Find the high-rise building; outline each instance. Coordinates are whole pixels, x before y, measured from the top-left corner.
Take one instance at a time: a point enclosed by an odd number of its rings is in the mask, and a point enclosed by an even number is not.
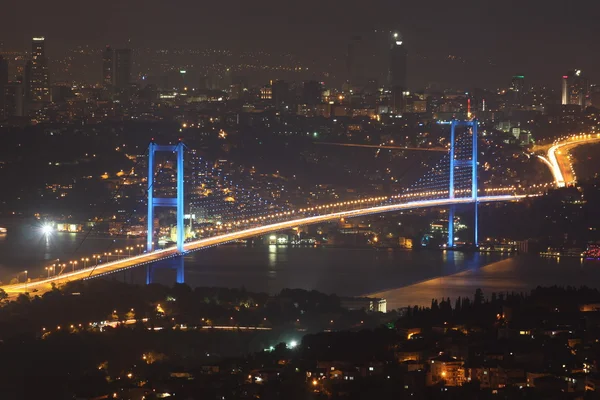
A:
[[[113,86],[117,89],[126,89],[131,82],[131,74],[132,64],[131,53],[131,49],[116,49],[114,52],[113,81]]]
[[[4,119],[6,116],[5,106],[6,102],[6,96],[5,89],[8,84],[8,62],[0,55],[0,119]]]
[[[24,100],[23,85],[19,82],[12,82],[7,84],[4,88],[4,118],[16,117],[24,116]]]
[[[114,66],[113,53],[113,49],[107,45],[103,53],[102,76],[102,82],[105,87],[110,87],[113,83],[113,70]]]
[[[304,104],[313,105],[321,103],[322,95],[322,87],[321,83],[313,80],[314,81],[310,81],[304,82],[302,96]]]
[[[283,108],[283,106],[289,103],[290,97],[290,91],[289,84],[282,80],[276,80],[272,85],[272,97],[275,108]]]
[[[561,105],[577,105],[584,107],[588,105],[590,96],[589,83],[587,79],[582,74],[581,70],[576,69],[568,72],[567,74],[562,77],[562,98]]]
[[[390,48],[389,70],[388,75],[388,82],[390,87],[400,87],[407,91],[407,52],[400,34],[396,32],[397,33],[393,33]]]
[[[8,60],[4,59],[1,55],[0,57],[0,86],[4,86],[9,83],[8,82]]]
[[[525,92],[526,88],[525,87],[525,77],[522,75],[516,75],[512,77],[511,85],[511,89],[512,91],[521,93]]]
[[[350,84],[350,86],[354,91],[361,92],[367,81],[367,63],[369,59],[366,41],[360,36],[352,36],[348,45],[346,58],[347,80]]]
[[[525,81],[525,77],[522,75],[515,75],[512,77],[511,84],[509,90],[507,94],[507,102],[506,106],[512,108],[522,108],[527,90]]]
[[[50,84],[48,64],[45,52],[45,37],[34,37],[32,42],[31,65],[31,73],[30,88],[31,92],[30,96],[32,101],[41,102],[50,101]]]
[[[407,82],[407,51],[401,36],[398,32],[392,34],[390,50],[388,77],[388,81],[391,91],[391,105],[393,113],[400,113],[404,107],[404,93],[408,91]]]

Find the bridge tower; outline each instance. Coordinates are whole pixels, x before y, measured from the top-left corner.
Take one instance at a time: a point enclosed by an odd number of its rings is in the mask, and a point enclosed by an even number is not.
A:
[[[147,251],[150,252],[154,249],[153,241],[154,231],[154,211],[155,207],[176,207],[176,245],[179,253],[184,253],[184,146],[181,142],[176,145],[158,145],[151,141],[148,151],[148,204],[147,227]],[[177,157],[177,189],[175,198],[162,198],[154,197],[154,187],[155,179],[154,166],[155,152],[169,152],[176,153]],[[177,275],[176,278],[177,283],[184,283],[184,276],[183,255],[180,255],[180,261],[175,267]],[[150,263],[147,267],[147,275],[146,280],[149,285],[153,280],[153,267]]]
[[[477,164],[478,156],[478,122],[476,119],[464,121],[453,120],[451,124],[450,143],[451,143],[450,150],[449,187],[449,199],[455,199],[455,173],[457,168],[466,168],[470,169],[471,175],[471,198],[474,204],[474,237],[473,242],[476,247],[478,246],[478,204],[477,200],[478,194]],[[471,138],[472,142],[471,147],[472,152],[470,157],[457,158],[457,152],[455,151],[456,137],[455,127],[464,127],[471,129]],[[448,240],[447,247],[454,247],[454,217],[455,207],[451,205],[449,209],[448,228]]]

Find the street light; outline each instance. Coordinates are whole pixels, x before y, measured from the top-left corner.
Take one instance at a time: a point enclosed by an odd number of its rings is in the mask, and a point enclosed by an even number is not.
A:
[[[25,290],[27,293],[28,277],[28,271],[26,270],[22,272],[25,274]]]

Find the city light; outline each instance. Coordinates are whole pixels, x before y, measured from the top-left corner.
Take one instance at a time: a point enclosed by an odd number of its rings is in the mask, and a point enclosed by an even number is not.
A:
[[[48,223],[45,224],[41,226],[43,227],[40,228],[43,235],[51,235],[54,231],[54,229],[52,225]]]

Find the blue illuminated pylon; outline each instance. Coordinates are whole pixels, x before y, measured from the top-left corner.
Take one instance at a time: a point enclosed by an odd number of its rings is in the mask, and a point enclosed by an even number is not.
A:
[[[468,121],[461,121],[453,120],[451,125],[450,142],[451,143],[450,150],[449,187],[449,199],[455,199],[455,168],[460,167],[467,167],[471,169],[471,197],[474,203],[475,212],[474,221],[474,245],[478,247],[478,204],[477,200],[478,192],[477,167],[478,151],[478,123],[476,119]],[[471,127],[472,137],[472,154],[470,159],[456,159],[455,150],[455,144],[456,140],[455,129],[458,126]],[[454,206],[450,206],[448,220],[448,247],[454,247]]]
[[[184,144],[180,143],[176,145],[158,145],[153,142],[149,144],[148,157],[148,204],[147,227],[147,252],[152,251],[154,247],[153,243],[154,229],[154,207],[176,207],[176,242],[178,253],[184,253],[184,164],[183,160],[184,156]],[[154,197],[154,158],[156,152],[171,152],[177,154],[177,194],[175,198],[158,198]],[[184,283],[184,276],[183,261],[175,267],[177,274],[176,283]],[[151,264],[147,266],[147,284],[152,283],[153,273]]]

